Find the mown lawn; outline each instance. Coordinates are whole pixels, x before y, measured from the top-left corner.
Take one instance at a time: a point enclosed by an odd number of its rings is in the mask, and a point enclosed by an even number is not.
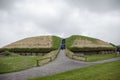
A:
[[[120,54],[115,55],[117,54],[95,54],[93,55],[85,55],[83,56],[87,57],[87,62],[92,62],[96,61],[109,59],[117,57],[120,57]],[[85,61],[85,58],[84,57],[80,57],[77,55],[73,57],[74,56],[71,56],[76,54],[70,51],[71,50],[66,50],[66,53],[68,57],[79,61]]]
[[[87,56],[85,57],[87,57],[87,61],[90,62],[101,60],[104,60],[112,58],[119,57],[120,55],[119,53],[119,55],[111,54],[96,54],[98,55],[93,55],[89,56],[91,55]]]
[[[73,71],[68,71],[63,73],[57,74],[50,76],[41,77],[32,79],[28,79],[31,80],[120,80],[120,61],[115,61],[113,62],[106,63],[102,64],[99,64],[92,66],[87,67],[79,69],[71,70]]]
[[[0,58],[0,74],[5,73],[18,71],[33,67],[34,66],[36,66],[36,60],[42,58],[42,56],[16,56],[18,57],[14,56],[16,57],[8,57]]]

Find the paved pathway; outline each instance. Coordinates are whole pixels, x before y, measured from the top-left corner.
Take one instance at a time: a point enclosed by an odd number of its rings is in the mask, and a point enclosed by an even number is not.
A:
[[[98,61],[94,62],[87,62],[77,61],[70,59],[69,58],[65,56],[65,50],[61,50],[60,53],[59,53],[57,58],[53,61],[46,65],[40,67],[36,67],[22,71],[18,72],[9,73],[5,74],[1,74],[0,76],[0,80],[25,80],[29,78],[31,78],[43,76],[50,75],[58,73],[63,72],[74,69],[79,68],[85,67],[88,66],[102,63],[109,62],[113,61],[120,60],[120,57],[107,60]]]

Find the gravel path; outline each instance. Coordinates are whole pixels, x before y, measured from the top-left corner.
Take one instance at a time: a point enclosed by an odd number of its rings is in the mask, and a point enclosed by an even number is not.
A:
[[[29,78],[31,78],[43,76],[50,75],[58,73],[63,72],[74,69],[79,68],[85,67],[88,66],[102,63],[109,62],[113,61],[120,60],[120,57],[106,60],[99,61],[93,62],[87,62],[77,61],[70,59],[69,58],[65,56],[65,50],[61,50],[60,53],[59,53],[57,58],[53,61],[46,65],[40,67],[36,67],[22,71],[18,72],[9,73],[5,74],[1,74],[0,76],[0,80],[25,80]]]

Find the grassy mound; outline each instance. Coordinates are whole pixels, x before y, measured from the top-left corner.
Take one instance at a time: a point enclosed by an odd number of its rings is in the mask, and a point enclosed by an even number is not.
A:
[[[39,53],[43,52],[47,53],[51,51],[56,50],[60,47],[61,42],[61,38],[56,36],[40,36],[38,37],[32,37],[23,39],[10,44],[0,49],[0,52],[7,51],[18,53]]]
[[[5,48],[48,48],[52,47],[52,36],[38,36],[36,37],[31,37],[20,40],[10,44],[4,47]]]
[[[71,50],[72,51],[89,51],[94,50],[92,51],[99,50],[112,50],[116,49],[116,47],[108,43],[101,40],[89,37],[86,36],[74,35],[66,39],[66,44],[67,48]]]
[[[87,40],[86,39],[91,41],[94,42],[95,42],[99,39],[92,38],[85,36],[75,35],[74,35],[70,36],[70,37],[66,39],[66,42],[67,48],[70,48],[72,45],[74,41],[74,40],[79,39]]]
[[[40,66],[46,64],[51,61],[55,59],[58,53],[61,42],[61,38],[60,38],[56,36],[39,36],[41,37],[36,37],[26,38],[22,40],[12,43],[8,45],[3,48],[0,49],[0,53],[1,51],[3,55],[5,55],[4,57],[0,57],[0,74],[5,73],[18,71],[26,69],[33,67],[37,65],[37,60],[39,60],[39,64]],[[18,53],[24,53],[22,54],[27,53],[47,53],[46,55],[42,56],[21,56],[16,54],[16,55],[11,52]],[[51,60],[48,59],[50,58]]]
[[[119,80],[120,76],[119,73],[120,75],[120,70],[119,65],[120,67],[120,61],[116,61],[107,63],[99,64],[92,66],[79,69],[71,70],[73,71],[68,71],[63,73],[57,74],[50,76],[41,77],[32,79],[28,79],[31,80]]]
[[[53,42],[53,49],[55,49],[55,50],[59,48],[60,48],[61,42],[61,38],[56,36],[52,36]]]

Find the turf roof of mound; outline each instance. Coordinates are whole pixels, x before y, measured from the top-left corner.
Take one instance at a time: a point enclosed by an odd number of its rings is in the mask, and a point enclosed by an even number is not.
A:
[[[70,48],[68,49],[72,48],[76,49],[75,48],[79,49],[79,48],[83,49],[94,48],[98,48],[96,49],[100,48],[98,49],[102,48],[101,49],[107,48],[111,49],[112,48],[116,48],[114,46],[108,43],[98,39],[85,36],[78,35],[74,35],[66,39],[66,44],[67,48]]]
[[[48,48],[52,47],[52,37],[50,36],[40,36],[36,37],[31,37],[20,40],[10,44],[4,47],[5,48]]]
[[[4,47],[5,48],[45,48],[58,47],[60,44],[60,38],[56,36],[38,36],[36,37],[31,37],[20,40],[10,44]]]

